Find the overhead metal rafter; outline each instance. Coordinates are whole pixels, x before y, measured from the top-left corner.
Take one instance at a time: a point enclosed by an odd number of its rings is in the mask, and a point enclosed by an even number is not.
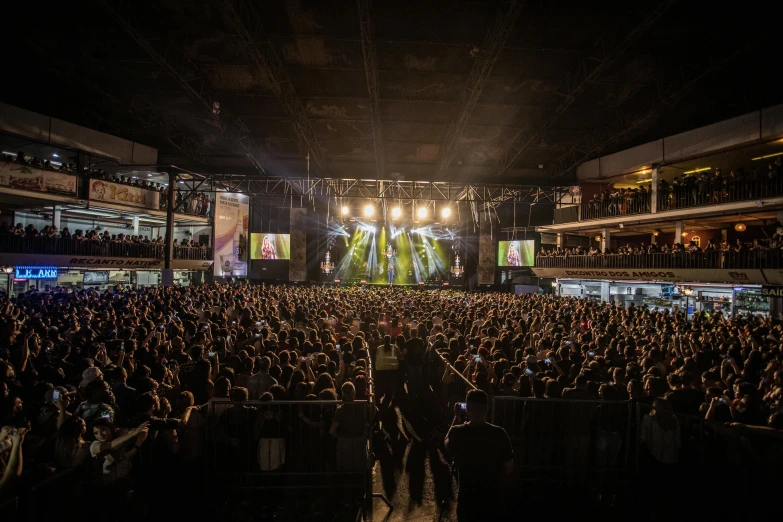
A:
[[[501,175],[511,168],[517,159],[537,143],[550,127],[572,106],[576,99],[627,51],[677,0],[666,0],[660,4],[616,46],[609,53],[605,48],[603,36],[592,46],[599,51],[600,55],[591,54],[589,58],[582,60],[576,70],[569,74],[554,91],[559,96],[550,103],[540,105],[528,119],[526,125],[517,132],[496,162],[497,175]]]
[[[482,91],[503,48],[512,30],[525,2],[524,0],[504,0],[496,12],[495,17],[486,35],[462,93],[460,105],[460,111],[453,123],[449,126],[443,143],[438,154],[436,168],[436,175],[443,175],[453,161],[462,132],[468,124],[473,111],[481,95]]]
[[[660,91],[658,98],[649,101],[643,109],[627,116],[620,116],[615,119],[605,121],[592,132],[583,137],[568,151],[559,157],[548,169],[554,178],[561,177],[582,163],[612,144],[618,143],[629,134],[647,122],[663,109],[674,106],[697,84],[712,74],[723,69],[733,62],[742,55],[755,47],[765,40],[766,36],[762,35],[745,46],[728,56],[703,68],[699,68],[695,73],[682,68],[674,81]]]
[[[183,154],[187,158],[206,166],[210,165],[210,159],[209,154],[199,141],[191,136],[178,125],[169,119],[166,114],[156,109],[145,99],[133,93],[126,102],[108,92],[75,70],[69,62],[58,59],[42,48],[37,40],[29,39],[25,42],[37,53],[46,58],[49,68],[61,71],[65,77],[98,94],[119,112],[128,114],[146,128],[157,128],[161,138]],[[89,53],[82,53],[79,63],[86,65],[90,71],[101,71],[104,65],[93,59]]]
[[[264,166],[270,162],[268,157],[249,136],[247,126],[238,118],[224,114],[220,118],[219,100],[209,84],[206,76],[185,54],[176,44],[169,42],[164,52],[160,53],[131,21],[134,16],[134,3],[129,1],[111,2],[107,0],[98,0],[101,7],[143,50],[187,92],[190,97],[201,104],[226,138],[237,143],[250,161],[262,174],[266,174]]]
[[[357,0],[360,25],[362,50],[370,104],[377,176],[381,180],[384,176],[384,151],[382,123],[380,109],[380,99],[378,73],[377,54],[375,43],[375,38],[371,12],[371,0]]]
[[[401,201],[461,201],[485,203],[520,202],[534,203],[539,202],[556,203],[561,192],[570,190],[570,187],[562,187],[501,184],[475,184],[448,182],[371,180],[311,177],[283,178],[271,178],[263,179],[233,174],[213,177],[215,183],[223,183],[232,191],[240,191],[246,194],[259,197],[268,196],[278,197],[282,195],[306,196],[316,198],[347,198]]]
[[[292,118],[294,128],[299,138],[305,145],[310,156],[322,175],[327,173],[325,150],[320,143],[312,123],[288,76],[283,63],[266,33],[254,8],[249,0],[220,0],[216,3],[222,13],[225,21],[240,43],[240,51],[251,59],[271,87],[278,101]]]

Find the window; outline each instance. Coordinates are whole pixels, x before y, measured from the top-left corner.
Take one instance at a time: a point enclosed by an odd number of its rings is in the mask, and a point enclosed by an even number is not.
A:
[[[696,246],[700,247],[700,237],[698,236],[692,236],[691,239],[695,244]]]

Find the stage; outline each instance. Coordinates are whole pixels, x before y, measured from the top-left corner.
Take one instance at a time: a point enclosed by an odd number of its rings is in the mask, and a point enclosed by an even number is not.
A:
[[[462,283],[442,282],[437,282],[405,283],[389,285],[388,283],[369,283],[358,280],[342,281],[344,280],[336,281],[322,281],[320,285],[327,286],[340,286],[344,287],[355,286],[361,286],[381,288],[387,288],[391,287],[395,288],[416,289],[416,288],[429,290],[438,289],[453,289],[462,290],[463,286]]]

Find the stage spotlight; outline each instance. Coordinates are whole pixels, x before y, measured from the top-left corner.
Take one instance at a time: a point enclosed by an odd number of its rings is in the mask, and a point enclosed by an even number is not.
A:
[[[427,217],[428,213],[428,209],[425,207],[419,207],[417,211],[417,214],[418,218],[422,219]]]
[[[369,204],[364,207],[363,211],[363,215],[366,217],[371,217],[374,213],[375,209],[373,205]]]
[[[442,209],[442,217],[444,218],[448,218],[451,214],[451,209],[448,207],[446,207]]]
[[[395,219],[397,219],[401,217],[402,213],[402,211],[400,207],[394,207],[392,210],[392,217]]]
[[[341,210],[342,215],[344,216],[348,215],[350,210],[349,209],[347,206],[343,206]]]

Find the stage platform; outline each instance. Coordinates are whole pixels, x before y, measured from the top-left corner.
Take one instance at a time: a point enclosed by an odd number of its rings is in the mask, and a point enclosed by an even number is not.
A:
[[[440,283],[429,282],[415,283],[403,283],[390,285],[387,283],[370,283],[352,280],[348,280],[344,281],[327,281],[321,282],[322,285],[327,286],[357,286],[378,287],[378,288],[391,286],[395,288],[417,289],[416,288],[429,290],[434,289],[456,289],[461,290],[464,286],[461,284],[455,284],[450,282]]]

